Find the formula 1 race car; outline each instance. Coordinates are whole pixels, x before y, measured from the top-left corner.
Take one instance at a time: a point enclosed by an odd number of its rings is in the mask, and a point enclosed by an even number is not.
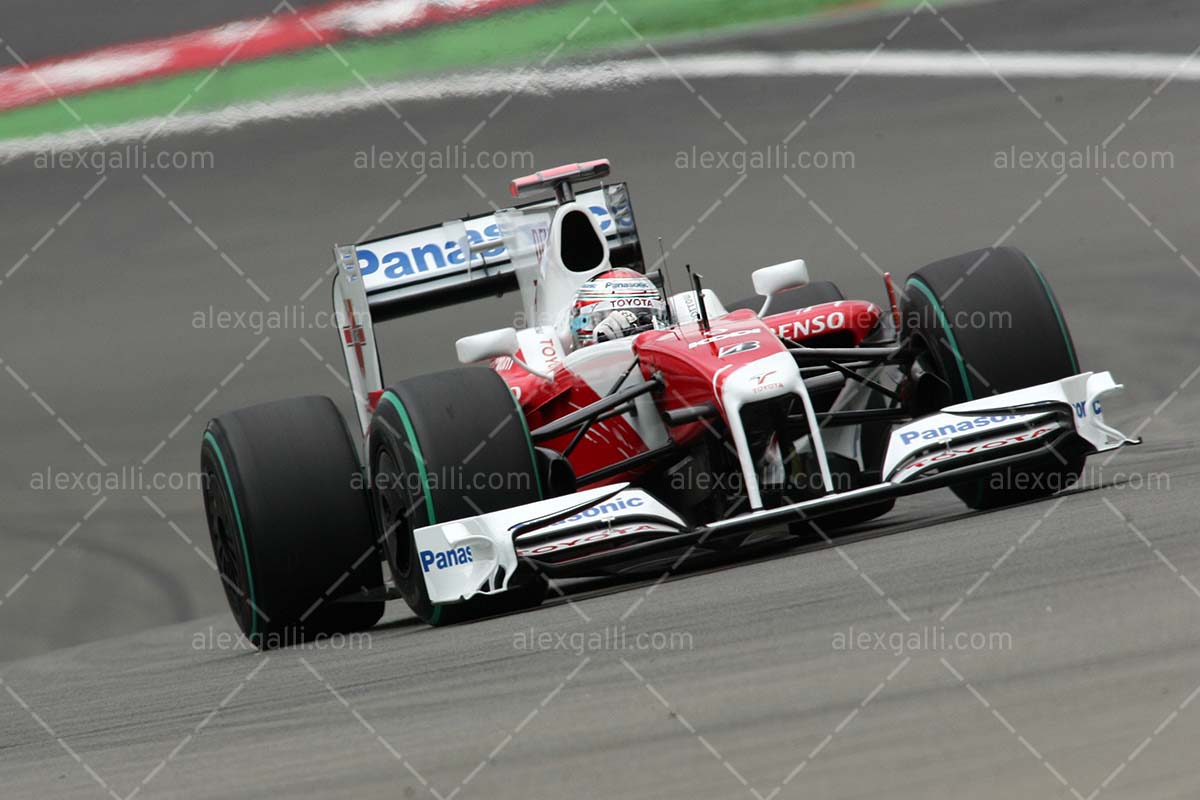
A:
[[[810,282],[803,260],[785,261],[750,273],[758,298],[726,304],[689,271],[687,286],[672,294],[665,270],[647,270],[626,184],[594,182],[610,173],[606,160],[549,169],[512,182],[513,196],[552,190],[554,197],[334,250],[337,269],[333,291],[362,448],[329,398],[302,396],[221,414],[209,423],[201,443],[205,509],[217,563],[237,624],[258,646],[371,626],[381,618],[386,600],[401,596],[419,619],[434,626],[536,605],[556,578],[616,574],[679,562],[681,554],[733,548],[766,528],[809,535],[869,520],[890,511],[897,497],[947,486],[973,510],[1049,496],[1077,480],[1087,456],[1136,442],[1104,423],[1101,399],[1121,388],[1107,372],[1081,372],[1063,314],[1039,268],[1016,248],[990,248],[938,261],[913,272],[898,294],[886,274],[887,306],[846,298],[832,282]],[[372,326],[405,315],[515,290],[522,297],[521,325],[459,338],[459,368],[384,383]],[[585,283],[618,267],[661,289],[667,318],[644,331],[579,346],[563,323]]]

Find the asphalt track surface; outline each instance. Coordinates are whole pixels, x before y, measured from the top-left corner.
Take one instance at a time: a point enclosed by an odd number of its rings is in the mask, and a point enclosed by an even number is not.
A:
[[[346,405],[335,334],[310,323],[327,302],[326,284],[300,300],[322,273],[331,241],[458,216],[486,205],[463,175],[499,204],[512,169],[434,169],[416,187],[412,170],[354,169],[357,151],[424,147],[386,109],[159,142],[160,149],[212,151],[212,170],[116,170],[101,183],[87,170],[45,170],[29,159],[0,168],[4,259],[20,266],[0,283],[5,508],[0,593],[0,793],[5,797],[420,797],[634,796],[791,797],[1195,797],[1194,743],[1200,732],[1200,546],[1197,542],[1197,300],[1200,245],[1192,203],[1199,162],[1195,86],[1132,81],[926,80],[858,77],[844,84],[825,78],[705,81],[645,84],[633,95],[589,91],[555,98],[517,97],[489,118],[497,100],[415,103],[400,110],[432,147],[460,141],[480,122],[471,150],[530,151],[539,166],[603,155],[632,183],[640,228],[701,270],[721,296],[745,296],[753,266],[799,255],[854,296],[882,299],[874,263],[901,276],[935,258],[1006,239],[1038,260],[1063,304],[1085,367],[1111,369],[1128,392],[1105,407],[1111,422],[1145,437],[1145,445],[1090,464],[1084,487],[1062,498],[985,514],[967,513],[946,490],[902,501],[892,515],[827,547],[779,547],[657,581],[584,585],[538,611],[433,632],[394,606],[367,649],[248,651],[208,647],[207,634],[233,631],[216,578],[201,556],[209,550],[197,492],[149,488],[35,490],[33,471],[87,475],[147,460],[146,474],[194,471],[203,421],[224,409],[292,394],[325,393]],[[1200,11],[1186,3],[998,3],[947,9],[945,18],[972,47],[1193,52]],[[508,323],[513,303],[503,300],[395,323],[379,331],[386,372],[395,376],[450,365],[453,336]],[[808,118],[790,150],[854,152],[854,169],[788,171],[803,198],[774,170],[676,169],[677,151],[744,149],[725,121],[756,148],[777,142]],[[1173,169],[997,170],[996,151],[1083,149],[1124,123],[1109,149],[1173,152]],[[902,17],[704,42],[703,48],[875,47]],[[295,308],[305,307],[310,328],[265,331],[197,328],[197,313]],[[877,648],[875,637],[932,628],[994,636],[991,649]],[[963,46],[940,19],[922,10],[886,46],[900,48]],[[627,648],[580,647],[579,635],[623,626]],[[673,649],[637,649],[638,633],[676,634]],[[873,650],[838,646],[849,631],[867,632]],[[550,634],[549,648],[523,647],[531,631]]]

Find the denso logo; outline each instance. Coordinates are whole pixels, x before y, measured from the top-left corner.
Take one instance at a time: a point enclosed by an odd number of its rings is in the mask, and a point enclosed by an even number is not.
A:
[[[423,550],[419,552],[419,557],[422,568],[425,573],[431,572],[431,567],[435,572],[455,566],[465,565],[474,561],[473,553],[470,546],[463,546],[442,551]]]
[[[775,334],[783,338],[794,339],[804,338],[830,330],[839,330],[845,327],[846,321],[844,311],[835,311],[829,313],[817,315],[807,319],[785,323],[775,328]]]
[[[551,524],[549,527],[559,526],[587,519],[614,514],[622,510],[642,507],[645,501],[640,495],[627,498],[615,498],[602,504],[588,508],[576,514]]]
[[[918,431],[906,431],[901,434],[901,441],[904,446],[919,438],[925,440],[933,440],[954,435],[954,434],[983,428],[995,424],[1017,419],[1017,415],[1006,415],[1004,416],[981,416],[976,418],[955,423],[949,423],[936,428],[930,428]]]
[[[363,247],[357,248],[360,271],[364,279],[382,269],[382,277],[391,280],[401,279],[413,275],[465,265],[467,255],[458,241],[431,242],[382,253]],[[496,246],[480,253],[483,258],[490,259],[506,256],[506,249],[501,240],[501,233],[498,223],[492,222],[479,229],[467,227],[466,232],[470,247],[486,242],[496,242]],[[592,205],[587,208],[597,219],[600,229],[606,231],[614,226],[614,221],[604,205]],[[396,242],[382,241],[375,243],[374,247],[385,248],[390,244],[401,245],[406,238],[411,243],[414,236],[437,236],[438,231],[430,231],[396,237]]]

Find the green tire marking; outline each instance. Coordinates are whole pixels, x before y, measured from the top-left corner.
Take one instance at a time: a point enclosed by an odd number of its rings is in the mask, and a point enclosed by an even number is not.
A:
[[[910,277],[906,285],[913,286],[926,296],[932,305],[940,323],[945,331],[951,349],[955,357],[958,369],[966,395],[968,401],[974,399],[965,368],[965,361],[958,346],[954,333],[941,307],[940,303],[930,288],[922,281],[915,277]]]
[[[212,447],[222,471],[233,508],[243,551],[244,561],[250,593],[251,611],[251,629],[250,636],[252,640],[258,636],[258,608],[250,563],[248,547],[240,512],[228,470],[219,445],[211,433],[206,430],[204,438]]]
[[[411,421],[401,401],[389,390],[383,394],[382,399],[387,399],[396,410],[400,417],[416,461],[423,491],[429,524],[437,523],[424,458]],[[508,392],[510,398],[514,404],[524,432],[530,458],[539,499],[543,497],[542,489],[536,465],[536,460],[531,437],[524,415],[512,394]],[[433,604],[433,610],[428,623],[437,626],[443,611],[443,604]]]
[[[411,421],[403,404],[389,389],[383,394],[382,399],[387,399],[396,410],[400,417],[416,461],[424,495],[427,515],[429,524],[434,524],[436,520],[424,458]],[[429,621],[429,625],[436,626],[440,619],[442,612],[442,604],[431,604],[433,608]]]
[[[395,395],[389,390],[384,393],[382,398],[389,401],[396,410],[400,417],[416,461],[420,480],[422,485],[428,521],[429,525],[437,522],[432,501],[432,497],[424,458],[411,421],[403,405]]]
[[[543,488],[540,481],[540,477],[535,453],[531,435],[524,413],[512,392],[506,386],[506,390],[513,403],[522,427],[527,445],[535,483],[539,500],[545,499]]]
[[[1055,298],[1040,270],[1030,257],[1026,256],[1027,261],[1033,269],[1035,274],[1038,278],[1051,305],[1061,333],[1075,374],[1081,372],[1071,339],[1068,333],[1065,321]]]

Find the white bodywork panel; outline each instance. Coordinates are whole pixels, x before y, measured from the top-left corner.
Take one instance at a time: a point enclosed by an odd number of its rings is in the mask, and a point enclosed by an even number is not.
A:
[[[741,408],[750,403],[790,394],[800,398],[809,422],[810,435],[818,461],[823,483],[827,491],[832,491],[833,486],[819,427],[816,423],[815,413],[801,374],[793,356],[785,350],[733,369],[723,380],[720,399],[725,410],[751,508],[758,509],[763,508],[757,474],[740,414]]]
[[[701,314],[695,291],[689,290],[672,294],[668,299],[673,319],[679,325],[701,322]],[[709,319],[713,320],[728,313],[716,294],[710,289],[702,289],[704,304]]]
[[[550,327],[523,329],[517,332],[517,339],[523,361],[536,372],[551,376],[559,369],[563,367],[566,353],[561,341]]]

